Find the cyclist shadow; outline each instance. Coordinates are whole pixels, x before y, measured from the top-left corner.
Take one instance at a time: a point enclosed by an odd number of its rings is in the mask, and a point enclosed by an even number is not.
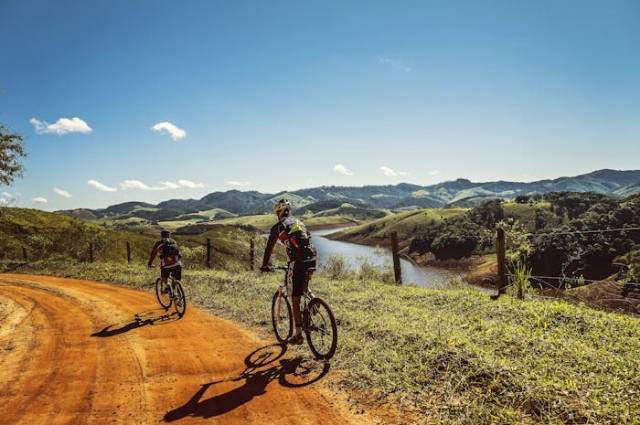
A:
[[[93,333],[91,336],[98,337],[109,337],[119,335],[138,328],[149,325],[166,324],[180,319],[179,315],[175,312],[171,313],[167,313],[165,309],[159,308],[144,312],[136,313],[132,319],[122,323],[109,325],[99,331]]]
[[[274,344],[257,349],[245,358],[246,369],[238,376],[205,384],[182,406],[167,412],[163,418],[166,423],[182,419],[188,416],[195,417],[209,418],[225,414],[249,402],[255,397],[265,394],[267,386],[276,379],[281,386],[293,388],[308,386],[320,380],[328,373],[330,366],[329,362],[319,362],[298,357],[292,358],[282,358],[287,350],[286,345]],[[244,381],[243,385],[227,392],[201,401],[201,399],[210,387],[225,382]]]

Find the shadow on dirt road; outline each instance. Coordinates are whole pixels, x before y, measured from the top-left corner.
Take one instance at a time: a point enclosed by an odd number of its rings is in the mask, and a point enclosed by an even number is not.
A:
[[[179,315],[176,312],[169,314],[163,309],[160,308],[135,314],[132,320],[123,323],[110,325],[97,332],[95,332],[90,336],[99,337],[109,337],[119,335],[138,328],[149,325],[166,324],[180,319]]]
[[[320,362],[299,357],[291,358],[282,358],[287,350],[286,345],[275,344],[262,347],[254,351],[245,358],[246,369],[239,376],[203,384],[198,390],[184,405],[166,413],[164,417],[164,422],[172,422],[188,416],[195,417],[209,418],[225,414],[267,392],[267,386],[276,379],[281,386],[293,388],[308,386],[320,380],[328,373],[331,365],[327,362]],[[201,401],[201,399],[210,388],[218,384],[226,382],[238,382],[244,381],[243,385],[226,392]]]

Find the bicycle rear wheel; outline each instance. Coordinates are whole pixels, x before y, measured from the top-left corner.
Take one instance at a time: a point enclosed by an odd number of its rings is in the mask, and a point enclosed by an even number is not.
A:
[[[179,317],[183,317],[186,311],[187,304],[186,299],[182,285],[179,281],[174,281],[173,285],[174,289],[174,305],[175,309],[179,316]]]
[[[275,335],[278,342],[283,343],[287,341],[291,336],[293,332],[292,310],[288,299],[282,295],[278,289],[274,295],[272,301],[272,322]]]
[[[155,291],[157,299],[159,303],[163,308],[167,309],[171,306],[172,302],[172,298],[170,293],[168,283],[163,285],[162,279],[158,278],[155,283]]]
[[[312,352],[317,359],[327,360],[333,357],[337,348],[337,326],[335,318],[331,309],[325,301],[319,298],[314,298],[309,302],[307,310],[304,313],[305,324],[304,329],[307,341]]]

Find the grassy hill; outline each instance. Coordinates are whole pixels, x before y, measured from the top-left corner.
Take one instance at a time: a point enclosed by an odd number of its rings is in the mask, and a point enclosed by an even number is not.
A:
[[[147,227],[143,233],[112,229],[94,222],[77,219],[64,214],[50,213],[32,209],[12,208],[1,208],[0,213],[0,260],[23,260],[22,247],[26,249],[29,261],[44,259],[68,259],[81,262],[89,260],[89,243],[94,245],[94,260],[98,262],[119,262],[126,263],[126,242],[130,242],[133,262],[146,263],[152,246],[159,238],[157,234],[159,228],[151,229]],[[211,238],[213,249],[213,263],[215,267],[230,268],[248,268],[250,238],[255,238],[258,244],[258,252],[263,243],[257,231],[229,226],[218,226],[199,236],[175,236],[181,246],[184,262],[186,267],[203,266],[205,259],[205,240]]]
[[[390,236],[391,232],[397,232],[399,240],[406,244],[408,243],[416,232],[424,230],[436,225],[446,219],[464,213],[468,209],[458,208],[431,208],[418,210],[401,212],[389,215],[374,221],[345,229],[331,236],[332,238],[350,242],[374,245],[385,245],[389,243],[388,239]]]

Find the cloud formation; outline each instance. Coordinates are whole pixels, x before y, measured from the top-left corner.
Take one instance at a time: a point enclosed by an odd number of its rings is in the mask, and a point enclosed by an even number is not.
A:
[[[167,134],[175,141],[183,139],[186,137],[186,131],[178,127],[170,122],[157,122],[151,129],[162,134]]]
[[[188,180],[182,179],[178,180],[178,184],[182,187],[189,188],[203,188],[204,184],[200,182],[193,182]]]
[[[434,176],[441,174],[439,170],[433,170],[429,172],[429,175]]]
[[[77,117],[70,118],[59,118],[53,125],[35,118],[31,118],[29,121],[34,127],[37,134],[49,134],[51,133],[61,135],[69,133],[78,133],[87,134],[92,132],[92,128],[83,120]]]
[[[114,187],[110,187],[95,180],[90,180],[86,183],[90,186],[98,190],[105,192],[114,192],[118,190]]]
[[[347,168],[345,165],[341,164],[337,164],[333,167],[333,171],[334,171],[340,174],[348,176],[353,176],[354,174],[354,172]]]
[[[226,182],[227,185],[237,187],[245,187],[249,185],[251,183],[247,181],[236,181],[232,180]]]
[[[389,167],[385,166],[381,166],[380,169],[382,171],[385,176],[392,177],[406,176],[410,173],[404,171],[400,171],[392,169]]]
[[[403,61],[399,59],[388,57],[382,56],[378,56],[378,62],[382,64],[390,67],[394,69],[409,73],[413,70],[411,66],[408,65]]]
[[[42,197],[36,197],[32,198],[32,201],[36,203],[46,203],[49,201],[46,198]]]
[[[150,186],[143,182],[138,180],[125,180],[120,183],[120,188],[124,190],[133,190],[154,191],[170,189],[189,188],[189,189],[200,188],[204,187],[204,183],[189,181],[191,180],[181,179],[176,182],[166,181],[160,182],[160,186]]]
[[[71,198],[72,196],[68,191],[55,187],[53,188],[53,192],[54,192],[59,195],[66,198]]]

